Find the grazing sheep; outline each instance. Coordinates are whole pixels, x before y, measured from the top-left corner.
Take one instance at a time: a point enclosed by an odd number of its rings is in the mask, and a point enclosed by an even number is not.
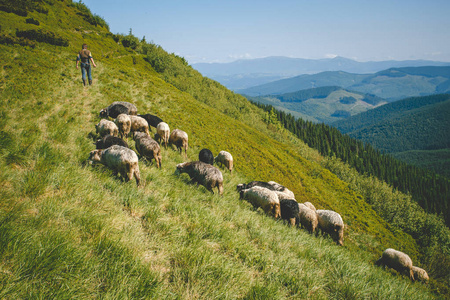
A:
[[[303,204],[314,211],[316,211],[316,209],[314,205],[310,202],[307,202],[303,203]]]
[[[253,206],[255,208],[261,207],[263,211],[267,214],[272,216],[275,218],[279,218],[281,215],[280,207],[280,203],[277,196],[274,191],[268,189],[263,187],[255,186],[248,189],[240,190],[240,199],[248,200]]]
[[[149,114],[146,114],[142,115],[138,115],[138,116],[143,118],[147,121],[149,126],[156,128],[159,123],[163,122],[163,120],[155,115]]]
[[[290,195],[291,199],[295,199],[295,197],[294,193],[284,186],[274,181],[269,181],[268,183],[272,185],[274,188],[276,190],[287,194]]]
[[[386,266],[395,270],[401,273],[408,275],[411,280],[414,281],[413,265],[410,257],[406,254],[400,251],[392,249],[393,248],[388,248],[383,252],[381,257],[376,261],[376,265]]]
[[[236,188],[238,192],[242,191],[242,190],[251,188],[255,186],[259,186],[262,187],[275,191],[274,186],[266,182],[258,181],[253,181],[246,184],[245,183],[239,184],[236,187]]]
[[[324,232],[328,233],[337,244],[342,246],[344,238],[344,223],[340,215],[336,212],[329,210],[316,210],[318,221],[319,228]]]
[[[119,114],[115,120],[115,124],[117,125],[119,131],[119,135],[121,139],[122,138],[125,136],[126,139],[131,130],[131,119],[129,115],[125,114]]]
[[[101,110],[99,115],[101,118],[105,118],[110,117],[115,119],[120,114],[136,115],[137,114],[137,110],[136,106],[128,102],[119,101],[115,101],[117,102],[113,102],[110,106]]]
[[[112,136],[108,134],[101,139],[97,140],[95,144],[96,145],[96,149],[104,149],[108,148],[113,145],[119,145],[124,147],[129,148],[127,142],[118,137]]]
[[[222,150],[219,153],[214,159],[214,161],[218,164],[225,165],[225,166],[230,172],[231,174],[233,167],[233,159],[232,155],[228,152]]]
[[[292,198],[292,195],[284,192],[282,192],[275,190],[274,192],[276,193],[280,201],[286,199],[291,199],[296,200]]]
[[[105,135],[118,136],[119,132],[119,130],[115,123],[111,121],[104,119],[102,119],[96,126],[95,124],[96,132],[96,133],[100,135],[100,137],[104,137]]]
[[[129,115],[131,122],[131,132],[137,132],[137,131],[146,133],[149,137],[150,136],[148,123],[147,122],[146,120],[140,117],[132,115]]]
[[[138,162],[138,158],[135,152],[128,148],[118,145],[114,145],[104,150],[100,149],[91,151],[89,159],[91,164],[96,163],[100,163],[106,166],[111,169],[116,173],[118,172],[126,181],[128,181],[135,177],[137,186],[139,186],[140,182],[140,174]]]
[[[199,153],[199,161],[201,161],[207,163],[211,165],[213,165],[214,161],[214,157],[212,152],[208,149],[204,148]]]
[[[308,207],[304,204],[300,203],[298,203],[299,214],[298,215],[297,225],[300,226],[300,225],[308,230],[311,234],[315,232],[318,226],[318,218],[316,212]]]
[[[421,282],[428,283],[429,279],[429,277],[427,273],[424,269],[414,266],[412,266],[413,276],[414,274],[414,280],[417,281]]]
[[[198,187],[199,183],[204,186],[208,190],[214,194],[213,188],[217,187],[220,195],[222,195],[224,190],[223,183],[223,178],[222,174],[219,169],[209,164],[199,161],[189,162],[181,163],[177,165],[177,172],[182,173],[187,173],[191,179],[192,182],[196,182]]]
[[[299,206],[296,200],[292,199],[283,199],[279,201],[280,203],[280,209],[281,219],[286,220],[288,221],[291,226],[295,226],[296,220],[299,214]]]
[[[188,137],[187,133],[179,129],[174,129],[170,135],[169,140],[169,145],[175,145],[180,152],[180,154],[182,153],[182,149],[184,149],[185,153],[185,157],[188,147]]]
[[[159,144],[145,133],[141,132],[135,132],[134,135],[135,145],[136,149],[140,155],[146,158],[151,162],[153,158],[155,159],[157,168],[161,168],[162,159],[161,152]]]
[[[156,130],[157,128],[157,132],[155,135],[155,140],[162,144],[167,148],[167,146],[169,139],[170,133],[170,129],[168,124],[164,122],[161,122],[157,125]]]

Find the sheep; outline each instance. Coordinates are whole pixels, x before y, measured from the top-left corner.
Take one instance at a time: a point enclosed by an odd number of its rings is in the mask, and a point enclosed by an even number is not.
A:
[[[150,114],[146,114],[142,115],[139,114],[138,116],[143,118],[147,121],[149,126],[156,128],[159,123],[163,122],[163,120],[155,115]]]
[[[106,166],[111,169],[116,173],[118,172],[127,182],[135,176],[137,187],[140,183],[140,174],[138,162],[138,158],[135,152],[128,148],[118,145],[114,145],[104,150],[98,149],[91,151],[89,159],[91,164],[100,163]]]
[[[317,231],[316,230],[318,226],[318,218],[316,212],[308,207],[304,204],[302,203],[298,203],[298,207],[299,211],[297,221],[297,225],[300,226],[300,225],[307,229],[309,233],[313,233]]]
[[[150,136],[148,123],[147,122],[146,120],[140,117],[133,115],[129,115],[131,122],[131,129],[130,131],[134,133],[135,132],[137,131],[146,133],[149,137]]]
[[[383,252],[381,257],[374,264],[378,265],[386,266],[395,270],[401,273],[406,273],[413,282],[414,278],[413,266],[411,258],[406,254],[400,251],[390,248],[388,248]]]
[[[136,149],[140,155],[146,158],[151,162],[153,158],[155,159],[157,168],[161,168],[162,159],[161,152],[159,144],[145,133],[141,132],[135,132],[134,135],[135,145]]]
[[[296,220],[299,214],[299,207],[297,201],[293,199],[281,199],[283,200],[279,200],[280,204],[280,209],[281,219],[286,220],[288,221],[291,226],[295,226]]]
[[[119,134],[122,139],[125,136],[126,139],[131,130],[131,119],[129,115],[125,114],[119,114],[115,120],[115,124],[116,124],[119,130]]]
[[[106,108],[102,109],[100,112],[99,116],[102,118],[106,118],[110,117],[115,119],[120,114],[136,115],[137,114],[137,110],[136,106],[128,102],[121,101],[117,101],[115,102],[114,102]]]
[[[295,199],[295,197],[294,193],[284,186],[274,181],[267,182],[273,186],[275,190],[286,193],[287,194],[293,199]]]
[[[274,191],[268,189],[263,187],[255,186],[248,189],[244,189],[240,191],[240,199],[244,199],[251,203],[255,209],[261,207],[263,211],[267,214],[272,216],[275,218],[279,218],[281,215],[280,207],[280,203],[277,196]]]
[[[274,186],[266,182],[258,181],[252,181],[247,184],[243,183],[236,186],[237,191],[240,192],[241,190],[248,189],[252,187],[257,186],[263,187],[269,189],[273,191],[275,191]]]
[[[119,145],[124,147],[129,148],[127,142],[118,137],[112,136],[108,134],[109,135],[105,135],[102,139],[98,139],[95,144],[96,145],[96,149],[104,149],[108,148],[113,145]]]
[[[303,204],[314,211],[316,211],[316,209],[314,205],[310,202],[307,202],[303,203]]]
[[[329,210],[316,210],[318,221],[319,228],[324,232],[328,233],[337,244],[342,246],[344,238],[344,223],[340,215],[336,212]]]
[[[164,122],[161,122],[157,125],[156,130],[157,128],[157,132],[155,135],[155,140],[162,144],[167,148],[167,146],[169,139],[170,133],[170,129],[168,124]]]
[[[103,137],[108,134],[114,136],[118,136],[119,132],[119,130],[117,126],[114,122],[104,119],[101,119],[99,123],[95,125],[96,131],[96,133],[100,135],[100,137]]]
[[[214,158],[214,162],[215,162],[218,164],[225,165],[225,166],[230,172],[231,173],[233,169],[233,158],[231,154],[229,152],[221,150],[218,155]]]
[[[277,194],[278,198],[280,201],[286,199],[291,199],[296,200],[291,197],[293,196],[287,193],[282,192],[275,190],[274,192]]]
[[[199,153],[199,161],[201,161],[207,163],[211,165],[213,165],[214,161],[214,157],[212,152],[208,149],[204,148]]]
[[[181,154],[182,153],[182,149],[184,149],[185,153],[185,157],[188,147],[188,137],[187,133],[179,129],[174,129],[170,135],[169,140],[169,145],[175,145]]]
[[[427,283],[428,283],[429,279],[429,277],[427,273],[424,269],[420,268],[421,267],[412,266],[412,269],[415,282],[416,281]]]
[[[219,169],[209,164],[199,161],[192,161],[178,164],[176,168],[176,173],[187,173],[191,179],[191,182],[196,182],[198,187],[199,183],[204,186],[208,190],[214,194],[213,188],[217,187],[219,195],[223,195],[224,190],[223,183],[223,178],[222,174]]]

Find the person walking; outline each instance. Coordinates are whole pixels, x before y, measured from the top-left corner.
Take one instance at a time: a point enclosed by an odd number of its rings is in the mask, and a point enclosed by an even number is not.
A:
[[[79,67],[79,63],[81,60],[81,68],[83,85],[85,86],[86,84],[86,72],[89,81],[89,85],[92,85],[91,62],[93,67],[97,67],[94,61],[91,53],[87,48],[87,44],[82,44],[82,49],[78,54],[76,61],[76,66],[77,70]]]

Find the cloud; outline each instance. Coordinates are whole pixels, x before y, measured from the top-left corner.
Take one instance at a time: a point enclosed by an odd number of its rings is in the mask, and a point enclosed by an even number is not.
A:
[[[253,58],[251,54],[247,53],[243,54],[232,54],[228,55],[228,58],[231,59],[235,60],[242,59],[251,59]]]

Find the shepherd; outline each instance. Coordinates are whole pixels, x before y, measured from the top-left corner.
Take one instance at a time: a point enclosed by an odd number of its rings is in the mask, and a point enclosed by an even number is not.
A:
[[[91,53],[87,48],[87,44],[82,44],[82,49],[78,54],[76,61],[76,66],[77,70],[79,67],[79,63],[81,60],[81,68],[83,85],[86,86],[86,72],[88,77],[89,83],[89,85],[92,85],[91,64],[92,62],[92,66],[96,68],[96,65],[94,61]]]

